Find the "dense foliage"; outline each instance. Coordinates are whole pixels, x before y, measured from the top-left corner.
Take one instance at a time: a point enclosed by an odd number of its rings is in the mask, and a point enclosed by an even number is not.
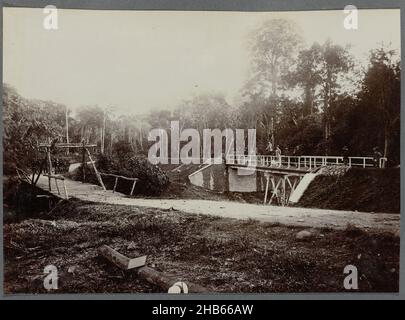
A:
[[[3,169],[6,174],[15,172],[15,167],[27,168],[31,168],[37,164],[45,155],[41,155],[37,147],[38,142],[45,142],[60,137],[63,131],[65,112],[65,107],[59,104],[47,101],[29,100],[22,97],[10,86],[4,84],[3,91],[3,135],[4,165]]]

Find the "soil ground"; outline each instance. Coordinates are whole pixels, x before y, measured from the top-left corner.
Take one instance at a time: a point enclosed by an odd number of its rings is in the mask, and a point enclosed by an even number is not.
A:
[[[50,213],[4,225],[5,281],[4,288],[6,293],[43,293],[43,270],[46,265],[52,264],[58,267],[60,279],[58,293],[125,292],[157,292],[161,290],[140,279],[132,271],[124,272],[97,256],[97,248],[106,243],[131,258],[148,253],[148,265],[166,273],[176,276],[179,280],[191,281],[204,286],[214,292],[343,292],[344,268],[348,264],[354,264],[359,270],[359,291],[372,292],[398,292],[399,248],[399,238],[382,232],[366,232],[350,226],[346,230],[310,229],[312,237],[304,241],[296,240],[296,234],[304,228],[265,223],[250,220],[244,221],[191,214],[179,211],[95,203],[72,199],[61,203]]]

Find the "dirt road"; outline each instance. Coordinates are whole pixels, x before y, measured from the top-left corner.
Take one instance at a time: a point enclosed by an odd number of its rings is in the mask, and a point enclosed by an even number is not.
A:
[[[82,200],[104,203],[174,210],[196,214],[209,215],[239,219],[254,219],[262,222],[275,223],[292,226],[299,226],[320,228],[345,229],[348,224],[355,226],[364,230],[369,230],[384,231],[399,234],[400,222],[400,214],[369,213],[333,210],[289,207],[269,206],[250,204],[228,201],[193,200],[187,199],[183,200],[179,199],[154,199],[130,198],[123,194],[115,192],[114,194],[111,190],[104,191],[101,187],[72,180],[66,179],[66,184],[70,197],[75,197]],[[48,178],[41,176],[38,182],[38,186],[46,190],[48,189]],[[56,188],[53,181],[52,189],[53,194],[57,194]]]

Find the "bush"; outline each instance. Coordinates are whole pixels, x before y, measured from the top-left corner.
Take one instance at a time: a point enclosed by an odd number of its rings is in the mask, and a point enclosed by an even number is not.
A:
[[[98,159],[96,163],[97,168],[100,172],[114,174],[139,179],[135,188],[134,194],[140,194],[150,196],[156,196],[161,194],[167,186],[169,182],[167,175],[157,166],[151,164],[146,157],[134,156],[127,159],[118,159],[101,155]],[[126,194],[130,194],[133,182],[128,180],[119,179],[116,191]],[[94,169],[86,168],[86,182],[97,184],[99,184],[93,170]],[[107,189],[113,189],[115,181],[115,177],[103,176],[103,181]],[[82,176],[82,169],[80,168],[77,172],[75,177],[78,181]]]
[[[142,193],[146,195],[160,195],[168,185],[169,180],[165,172],[157,166],[150,163],[147,158],[143,157],[133,157],[129,159],[125,168],[125,172],[133,175],[130,177],[136,177],[140,179],[139,187],[138,190]]]

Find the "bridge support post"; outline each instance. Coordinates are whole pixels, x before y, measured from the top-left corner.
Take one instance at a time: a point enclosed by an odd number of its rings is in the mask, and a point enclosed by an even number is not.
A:
[[[282,197],[282,202],[281,200],[282,206],[285,206],[286,202],[286,176],[283,176],[282,179],[282,191],[281,189]]]
[[[115,191],[117,186],[118,180],[118,176],[117,178],[116,176],[114,185],[113,190],[113,194]]]
[[[65,180],[62,180],[63,184],[64,191],[65,195],[65,198],[68,199],[69,198],[65,182]]]
[[[272,195],[269,201],[269,204],[271,204],[275,196],[279,201],[280,199],[278,194],[279,190],[278,190],[281,183],[281,179],[278,180],[276,184],[274,177],[271,177],[272,189]]]
[[[266,178],[266,184],[265,193],[264,200],[264,204],[266,204],[268,195],[269,183],[270,181],[268,173],[266,176],[265,174]]]

